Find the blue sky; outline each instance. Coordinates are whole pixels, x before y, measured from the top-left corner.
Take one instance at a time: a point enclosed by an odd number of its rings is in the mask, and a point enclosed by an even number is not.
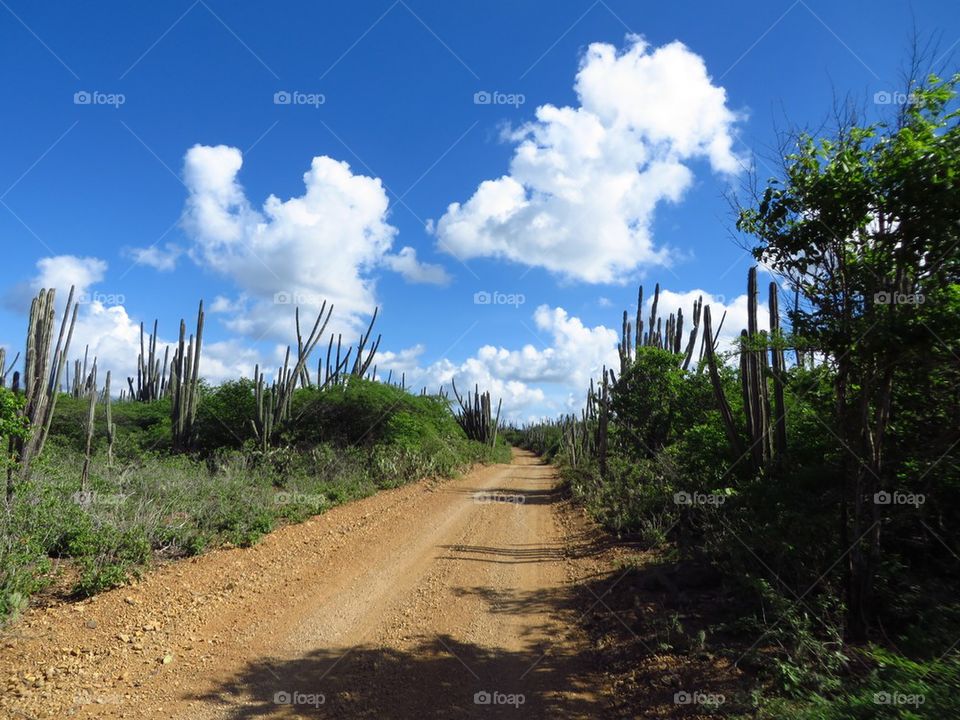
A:
[[[44,3],[4,0],[0,4],[0,82],[5,100],[0,138],[0,230],[4,251],[0,343],[19,350],[25,330],[24,301],[40,283],[77,284],[87,291],[78,338],[121,376],[133,366],[136,323],[159,318],[162,340],[173,340],[179,318],[193,316],[200,297],[208,303],[206,372],[213,380],[248,372],[257,359],[272,363],[291,334],[291,307],[273,301],[278,292],[309,305],[322,296],[337,300],[336,327],[353,333],[374,305],[381,306],[382,367],[391,367],[433,387],[455,375],[462,384],[481,382],[503,396],[514,419],[559,412],[578,403],[584,381],[611,359],[621,310],[635,302],[637,282],[660,282],[686,304],[698,289],[731,310],[733,331],[749,261],[732,237],[733,219],[724,193],[740,186],[742,164],[767,177],[778,126],[819,126],[837,96],[850,92],[873,115],[890,111],[874,94],[898,89],[913,26],[948,51],[960,38],[960,12],[946,1],[667,3],[600,1],[447,3],[410,0],[347,4],[290,2]],[[503,304],[477,304],[481,292],[496,293]],[[304,178],[315,158],[312,187],[307,193]]]

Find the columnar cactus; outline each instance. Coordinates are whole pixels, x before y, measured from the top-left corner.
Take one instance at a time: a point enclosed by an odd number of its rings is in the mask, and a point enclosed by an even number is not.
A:
[[[612,400],[610,390],[614,384],[613,371],[609,372],[609,381],[606,367],[604,365],[602,373],[602,381],[600,387],[600,395],[598,399],[597,426],[597,435],[596,444],[600,476],[606,478],[608,442],[608,431]]]
[[[481,393],[476,385],[473,397],[467,394],[466,403],[455,387],[455,381],[451,381],[451,385],[460,409],[457,416],[458,421],[468,438],[491,445],[495,444],[498,431],[501,410],[502,400],[498,401],[496,416],[492,416],[492,405],[489,391]]]
[[[116,428],[112,418],[111,378],[111,372],[107,371],[105,380],[104,395],[107,445],[107,451],[108,465],[112,466],[113,458],[113,451],[116,434]]]
[[[720,377],[715,353],[710,306],[703,308],[704,340],[705,356],[714,393],[727,437],[738,458],[743,456],[744,450],[739,431],[730,406],[727,400]]]
[[[370,345],[370,338],[380,308],[375,309],[365,333],[361,334],[356,348],[350,346],[343,355],[342,334],[337,334],[336,339],[336,354],[333,353],[333,347],[334,335],[330,335],[325,363],[318,360],[318,383],[320,387],[337,384],[345,381],[350,377],[366,377],[381,342],[380,333],[372,345]],[[353,364],[349,363],[353,357]],[[323,377],[322,384],[319,380]]]
[[[193,430],[199,399],[199,370],[204,322],[203,301],[199,305],[195,335],[190,335],[187,341],[185,320],[181,320],[178,345],[170,365],[170,374],[168,382],[170,388],[171,400],[172,433],[174,447],[180,450],[188,449],[192,440]]]
[[[787,439],[784,392],[785,363],[776,283],[771,282],[769,288],[770,334],[758,328],[758,305],[757,270],[754,266],[748,273],[748,327],[740,333],[740,377],[744,411],[746,435],[751,445],[745,451],[740,440],[740,431],[734,419],[720,382],[715,353],[715,336],[712,330],[709,306],[704,309],[704,348],[714,391],[728,437],[739,457],[748,452],[754,469],[763,469],[775,466],[781,461],[786,451]],[[774,392],[775,417],[772,421],[767,377],[772,377]]]
[[[297,337],[297,361],[293,367],[290,366],[291,347],[287,347],[283,364],[278,370],[277,376],[270,388],[266,387],[264,376],[257,365],[254,372],[256,417],[253,421],[253,428],[263,450],[268,448],[276,426],[290,417],[294,392],[298,385],[305,387],[312,384],[310,376],[306,369],[310,356],[323,335],[332,315],[333,305],[328,306],[324,301],[308,336],[304,337],[301,330],[300,322],[299,307],[295,310],[295,321]],[[318,382],[321,375],[318,366]]]
[[[658,282],[655,286],[655,291],[650,314],[647,335],[644,344],[648,346],[656,345],[654,329],[657,319],[657,309],[659,301],[660,287]]]
[[[97,399],[96,381],[97,371],[97,362],[95,358],[84,389],[88,400],[87,413],[84,419],[85,443],[84,462],[82,467],[81,482],[82,491],[88,490],[89,470],[95,426],[95,414]]]
[[[693,326],[685,348],[683,343],[684,319],[682,308],[669,315],[666,322],[656,314],[659,305],[660,287],[657,283],[647,325],[647,331],[643,332],[642,310],[644,293],[641,285],[638,292],[637,309],[635,325],[630,322],[627,311],[623,312],[621,327],[621,340],[618,344],[621,375],[634,362],[641,347],[654,347],[666,350],[678,356],[683,369],[689,369],[700,328],[700,318],[703,301],[701,296],[694,304]]]
[[[382,337],[379,333],[373,344],[369,346],[370,337],[374,324],[376,320],[379,308],[375,308],[372,318],[365,334],[362,335],[356,349],[354,364],[352,371],[353,376],[363,377],[365,376],[379,347]],[[365,350],[368,354],[364,357]]]
[[[140,351],[137,361],[137,383],[134,389],[133,378],[127,378],[130,391],[130,398],[142,402],[150,402],[158,399],[168,394],[167,379],[167,369],[169,357],[169,347],[165,347],[162,365],[157,355],[157,334],[158,324],[155,319],[152,333],[149,337],[145,353],[144,336],[144,324],[140,322]]]
[[[25,402],[21,412],[32,428],[29,438],[17,440],[14,444],[14,451],[21,469],[21,477],[29,477],[30,462],[41,453],[47,437],[55,408],[77,315],[78,307],[73,300],[75,289],[71,287],[61,322],[56,346],[52,346],[53,331],[56,323],[55,290],[42,289],[31,303],[24,366],[23,389]],[[11,467],[8,471],[8,496],[13,492],[13,471]],[[14,373],[13,388],[19,390],[19,375]]]
[[[0,388],[6,387],[6,378],[15,366],[21,354],[18,352],[8,366],[6,363],[6,351],[4,348],[0,348]]]
[[[778,287],[776,282],[771,281],[769,285],[769,309],[771,344],[771,370],[774,392],[774,446],[775,458],[777,462],[781,461],[786,452],[787,445],[786,412],[784,393],[784,383],[785,363],[783,343],[783,337],[780,326],[778,295]]]
[[[703,305],[703,299],[701,295],[694,303],[693,310],[693,325],[687,343],[682,364],[682,370],[688,370],[696,343],[697,337],[700,327],[700,321]]]
[[[770,412],[767,382],[768,367],[767,358],[767,334],[758,330],[758,295],[756,267],[751,267],[748,274],[748,328],[741,332],[741,381],[746,419],[747,434],[751,441],[750,452],[756,467],[763,467],[770,461],[772,453],[772,436],[770,424]]]

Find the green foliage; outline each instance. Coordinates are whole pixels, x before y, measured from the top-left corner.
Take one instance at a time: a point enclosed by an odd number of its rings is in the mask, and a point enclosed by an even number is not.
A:
[[[292,414],[294,419],[287,430],[288,437],[294,442],[327,442],[337,445],[354,445],[370,447],[378,443],[397,444],[409,448],[419,445],[423,438],[458,438],[463,436],[445,400],[430,396],[415,396],[397,387],[350,376],[347,382],[320,390],[312,388],[300,389],[295,394]]]
[[[677,516],[678,508],[673,500],[675,473],[661,458],[636,459],[615,453],[610,459],[607,476],[601,479],[597,468],[566,468],[564,474],[575,496],[582,501],[597,521],[616,534],[637,535],[650,545],[658,545],[666,541],[667,533]]]
[[[150,403],[134,402],[114,402],[111,409],[117,437],[114,452],[121,459],[133,459],[146,452],[158,452],[170,449],[170,408],[168,399],[161,399]],[[50,440],[55,443],[79,450],[83,449],[85,442],[84,422],[88,409],[88,399],[61,394],[51,423]],[[105,405],[98,402],[95,418],[94,450],[106,447]]]
[[[150,559],[151,547],[143,528],[137,527],[122,529],[107,525],[94,528],[85,536],[72,538],[68,551],[71,556],[79,559],[80,578],[77,582],[74,591],[77,596],[85,597],[126,583]]]
[[[493,449],[468,440],[452,413],[447,400],[434,396],[415,396],[400,388],[351,376],[346,383],[319,391],[311,388],[298,390],[293,399],[292,421],[285,427],[284,438],[292,444],[301,447],[321,443],[340,448],[363,448],[370,452],[377,473],[387,482],[402,482],[427,475],[450,475],[469,463],[481,461],[506,461],[510,458],[507,446],[501,442]]]
[[[671,440],[670,434],[675,428],[675,417],[679,411],[685,372],[680,369],[677,358],[672,352],[653,347],[637,348],[636,359],[619,378],[613,394],[613,410],[620,429],[620,445],[624,450],[642,457],[652,457]]]
[[[0,387],[0,437],[7,438],[26,437],[29,430],[29,425],[26,419],[20,415],[24,404],[23,396],[15,394],[10,390],[4,387]]]
[[[560,425],[555,423],[539,423],[523,428],[506,427],[503,434],[506,441],[513,445],[533,452],[541,456],[547,461],[553,461],[561,451],[561,445],[562,431]]]
[[[199,403],[195,425],[196,439],[194,443],[196,450],[206,455],[222,448],[240,449],[246,443],[254,438],[252,421],[256,411],[253,380],[245,379],[227,381],[213,388],[201,383]]]
[[[0,504],[0,619],[7,617],[15,618],[27,606],[30,595],[44,588],[50,581],[51,563],[46,553],[47,548],[43,533],[37,531],[48,522],[42,505],[24,501],[27,488],[21,484],[11,502]]]
[[[957,695],[960,691],[960,660],[954,655],[932,660],[916,661],[877,647],[871,647],[860,661],[871,665],[871,669],[867,676],[854,686],[841,685],[828,692],[804,693],[797,698],[779,699],[763,702],[754,717],[772,720],[918,720],[925,717],[937,720],[955,716]]]
[[[3,387],[0,387],[0,444],[2,461],[0,461],[0,470],[5,470],[17,461],[15,456],[8,454],[7,449],[11,440],[24,439],[29,435],[29,420],[21,414],[24,406],[24,398]]]

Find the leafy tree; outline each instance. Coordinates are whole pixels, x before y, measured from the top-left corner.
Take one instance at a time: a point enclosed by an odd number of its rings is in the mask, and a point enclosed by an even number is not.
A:
[[[642,457],[651,457],[668,443],[681,395],[685,373],[680,367],[674,354],[668,351],[653,347],[639,347],[635,361],[620,375],[612,394],[612,407],[619,427],[622,431],[619,437],[620,446]]]
[[[839,463],[843,486],[840,514],[840,545],[849,549],[846,582],[849,632],[858,639],[866,636],[873,612],[873,586],[881,555],[882,506],[873,500],[877,492],[896,490],[904,459],[892,455],[898,429],[894,411],[942,413],[957,397],[946,389],[956,370],[940,371],[930,362],[956,350],[956,288],[960,278],[960,114],[952,108],[960,75],[944,81],[934,77],[911,93],[911,100],[895,124],[861,125],[849,120],[828,140],[801,134],[796,139],[796,150],[785,158],[784,181],[772,180],[756,206],[740,210],[738,228],[759,238],[753,255],[786,278],[805,300],[790,314],[795,332],[808,340],[834,371],[835,406],[832,417],[824,422],[825,431],[835,434],[844,449]],[[937,443],[942,455],[956,438],[956,423],[951,432],[941,433]],[[916,391],[925,384],[922,398]]]

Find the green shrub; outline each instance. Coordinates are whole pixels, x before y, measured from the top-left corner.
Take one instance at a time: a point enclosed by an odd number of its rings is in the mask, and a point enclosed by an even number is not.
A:
[[[256,407],[253,381],[245,378],[235,381],[228,381],[212,388],[202,385],[195,426],[195,449],[204,454],[209,454],[223,448],[239,449],[255,437],[252,422],[256,414]]]
[[[504,439],[512,445],[531,451],[542,457],[545,461],[550,462],[556,459],[561,449],[562,431],[558,423],[540,423],[521,429],[508,427],[504,429]]]
[[[154,402],[146,403],[128,401],[111,403],[112,419],[116,427],[116,438],[114,450],[117,457],[123,459],[133,459],[145,452],[156,452],[169,450],[171,446],[170,400],[166,398]],[[78,398],[62,393],[58,399],[50,430],[50,441],[81,451],[85,445],[85,420],[88,410],[88,399]],[[104,449],[106,445],[105,420],[105,405],[98,402],[95,419],[94,450]]]
[[[379,443],[395,444],[409,448],[419,448],[425,440],[462,438],[463,434],[444,399],[433,396],[415,396],[400,388],[351,376],[348,382],[321,390],[310,388],[298,390],[294,395],[292,419],[288,424],[287,435],[294,443],[310,443],[327,442],[337,445],[353,445],[369,447]]]
[[[799,698],[769,700],[762,703],[756,717],[772,720],[907,720],[926,718],[938,720],[956,716],[957,697],[960,692],[960,659],[955,655],[924,661],[914,661],[892,652],[873,647],[864,652],[864,660],[874,666],[868,675],[855,685],[845,685],[832,692],[806,694]]]
[[[677,357],[671,352],[652,347],[639,347],[635,362],[622,373],[614,389],[612,407],[619,428],[618,445],[621,450],[640,457],[651,457],[666,445],[675,431],[681,393],[685,378],[685,374],[678,365]]]
[[[26,606],[30,595],[44,588],[50,581],[51,562],[47,556],[45,534],[41,531],[47,521],[42,512],[41,506],[27,498],[21,490],[9,504],[0,503],[0,620],[6,617],[16,617]]]
[[[79,560],[80,577],[73,590],[78,596],[85,597],[123,584],[139,573],[140,568],[149,560],[151,553],[150,544],[142,528],[136,527],[121,530],[107,525],[97,528],[90,536],[92,543],[85,542],[80,546],[75,546],[73,556]]]

